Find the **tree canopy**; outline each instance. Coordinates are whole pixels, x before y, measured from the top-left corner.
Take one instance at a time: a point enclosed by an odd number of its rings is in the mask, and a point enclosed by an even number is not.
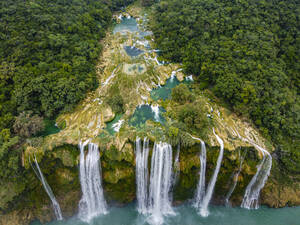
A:
[[[299,18],[300,12],[299,4],[295,1],[278,0],[270,1],[259,0],[251,1],[237,0],[233,1],[217,0],[163,0],[156,4],[153,16],[154,20],[152,27],[158,47],[162,52],[162,56],[168,60],[182,63],[187,73],[198,75],[197,83],[202,87],[210,88],[219,97],[225,100],[236,112],[249,117],[265,136],[274,142],[277,149],[276,153],[285,167],[291,172],[300,173],[300,152],[299,148],[300,126],[300,100],[299,96],[300,86],[300,22]]]
[[[0,7],[0,163],[0,178],[8,177],[9,173],[5,172],[8,165],[16,171],[19,164],[19,149],[23,140],[35,134],[43,128],[42,117],[54,117],[61,112],[70,110],[77,103],[84,98],[87,91],[95,89],[98,85],[96,77],[95,65],[102,49],[100,41],[111,22],[112,12],[134,1],[132,0],[32,0],[28,1],[20,0],[0,0]],[[30,115],[25,113],[30,111]]]

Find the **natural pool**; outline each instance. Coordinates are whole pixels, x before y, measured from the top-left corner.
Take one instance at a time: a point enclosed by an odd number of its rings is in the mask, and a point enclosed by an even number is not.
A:
[[[165,221],[163,225],[300,225],[300,221],[299,217],[300,213],[300,207],[290,208],[274,209],[263,207],[257,210],[249,210],[238,208],[231,208],[220,206],[216,206],[210,207],[210,214],[208,217],[204,218],[198,215],[195,209],[186,204],[175,208],[175,216],[164,217]],[[147,225],[147,217],[139,215],[134,204],[129,205],[121,208],[113,207],[109,208],[109,214],[97,217],[88,224],[95,225]],[[68,220],[59,222],[57,221],[49,223],[48,225],[86,225],[89,223],[85,223],[75,218],[72,218]],[[40,223],[36,222],[30,225],[40,225]]]
[[[145,104],[138,107],[136,109],[133,115],[130,119],[129,123],[133,126],[138,127],[145,123],[148,120],[152,120],[157,122],[164,123],[165,120],[161,113],[166,111],[165,110],[165,109],[161,107],[156,106],[152,106],[148,105]]]
[[[39,136],[46,136],[60,132],[60,130],[57,126],[55,122],[55,120],[46,120],[48,119],[44,120],[44,126],[45,126],[43,131],[36,135]]]
[[[143,30],[140,30],[138,25],[136,19],[131,17],[131,18],[122,17],[122,18],[121,22],[114,27],[113,34],[120,33],[123,35],[127,33],[127,32],[134,33],[138,33],[138,36],[142,39],[146,36],[148,36],[152,34],[152,32]]]
[[[156,101],[160,99],[164,100],[172,98],[171,97],[172,89],[178,85],[182,83],[185,84],[190,84],[192,81],[185,79],[184,81],[180,82],[177,78],[176,76],[171,76],[171,77],[167,79],[165,85],[159,87],[154,89],[150,92],[151,98]]]
[[[136,19],[132,18],[122,18],[121,23],[117,24],[114,28],[113,33],[115,34],[119,32],[122,34],[125,34],[127,32],[133,32],[131,33],[139,32],[139,30],[137,24]]]
[[[106,126],[105,130],[106,130],[112,135],[119,131],[120,127],[121,128],[123,121],[122,119],[121,121],[122,114],[117,114],[113,120],[107,123],[106,122]]]
[[[140,55],[142,52],[143,54],[143,50],[137,48],[133,46],[124,46],[124,49],[128,55],[132,57],[136,57]]]

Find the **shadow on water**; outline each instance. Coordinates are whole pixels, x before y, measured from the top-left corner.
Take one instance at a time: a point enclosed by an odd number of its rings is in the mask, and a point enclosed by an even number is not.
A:
[[[132,57],[136,57],[142,53],[144,52],[144,51],[133,46],[124,46],[124,49],[128,55]]]
[[[46,136],[60,132],[60,130],[56,125],[56,124],[55,120],[53,120],[45,119],[44,122],[44,130],[36,135],[37,136],[44,136],[42,137]]]

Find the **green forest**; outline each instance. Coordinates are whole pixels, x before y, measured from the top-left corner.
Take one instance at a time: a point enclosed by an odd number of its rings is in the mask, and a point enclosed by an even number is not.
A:
[[[265,137],[273,142],[276,148],[275,155],[283,169],[293,174],[299,174],[300,168],[300,100],[299,96],[300,90],[300,11],[299,2],[292,0],[286,1],[282,0],[266,1],[262,0],[248,1],[239,0],[235,1],[213,0],[163,0],[153,5],[153,22],[150,27],[154,33],[157,48],[161,50],[161,57],[168,61],[182,63],[186,73],[197,75],[197,83],[199,88],[204,89],[208,88],[224,101],[226,105],[240,115],[251,119]]]
[[[300,168],[300,100],[299,96],[300,88],[300,10],[298,2],[277,0],[272,1],[176,0],[164,0],[157,2],[150,0],[141,0],[143,6],[152,7],[152,19],[151,28],[155,37],[156,47],[161,50],[161,58],[168,61],[182,63],[186,73],[197,75],[196,85],[201,89],[210,89],[215,95],[224,100],[227,106],[240,115],[251,119],[265,137],[276,145],[275,157],[283,168],[290,173],[299,174]],[[133,2],[133,0],[52,0],[27,1],[19,0],[0,0],[0,179],[16,178],[21,174],[20,159],[22,145],[28,137],[33,137],[45,129],[45,122],[55,118],[59,113],[69,111],[84,98],[87,92],[95,89],[98,85],[96,75],[95,66],[102,49],[101,41],[112,22],[112,13]],[[191,96],[179,96],[178,101],[183,97],[189,98]]]
[[[100,42],[112,20],[112,12],[134,1],[131,0],[50,0],[29,1],[17,0],[0,0],[0,7],[0,172],[0,179],[15,178],[20,175],[20,158],[23,143],[25,139],[36,134],[44,129],[44,118],[55,118],[60,112],[69,111],[81,100],[85,97],[87,91],[95,89],[97,85],[95,66],[102,49]]]

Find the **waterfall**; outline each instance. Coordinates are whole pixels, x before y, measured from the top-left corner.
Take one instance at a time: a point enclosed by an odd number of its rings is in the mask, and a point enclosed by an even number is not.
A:
[[[241,156],[240,151],[239,152],[239,157],[240,163],[238,171],[234,174],[233,179],[233,183],[228,192],[226,195],[225,200],[225,204],[228,205],[229,205],[229,200],[233,192],[234,191],[237,184],[238,178],[240,173],[242,169],[242,167],[244,160],[244,156]]]
[[[103,82],[102,88],[106,86],[115,75],[116,70],[117,70],[120,65],[119,63],[116,68],[112,71],[111,75]]]
[[[176,72],[178,71],[172,71],[170,79],[171,82],[173,82],[176,75]]]
[[[177,150],[174,162],[174,166],[175,172],[174,174],[173,187],[178,180],[180,171],[180,163],[179,159],[180,153],[180,144],[178,144]]]
[[[190,75],[185,78],[187,81],[193,81],[193,75]]]
[[[148,211],[151,215],[149,219],[149,223],[152,224],[159,225],[163,223],[163,216],[166,215],[174,214],[171,204],[169,193],[172,183],[172,148],[170,144],[159,142],[161,143],[155,143],[152,154],[151,165],[150,181],[149,192],[149,200]]]
[[[203,201],[203,200],[205,193],[205,183],[206,165],[206,149],[205,144],[201,139],[201,148],[200,161],[201,165],[199,181],[197,188],[194,205],[195,208],[201,208]]]
[[[59,204],[56,199],[53,193],[51,188],[47,182],[41,170],[37,161],[36,157],[35,155],[34,160],[36,166],[36,170],[33,166],[30,161],[30,157],[29,160],[30,164],[38,178],[41,182],[46,192],[51,200],[55,215],[57,220],[63,220],[62,214],[61,211]]]
[[[94,217],[100,214],[107,214],[107,209],[106,202],[104,198],[100,171],[101,167],[100,162],[100,156],[97,145],[86,141],[85,143],[79,142],[80,154],[80,180],[82,192],[82,197],[79,203],[79,218],[85,221],[90,221]],[[84,148],[88,143],[88,152],[85,157]]]
[[[151,105],[151,108],[154,114],[154,117],[157,122],[159,122],[159,106],[157,105]]]
[[[220,145],[220,152],[217,160],[217,164],[213,174],[208,185],[206,194],[205,195],[202,202],[200,210],[200,215],[205,217],[208,216],[209,212],[208,210],[208,206],[212,196],[214,188],[217,178],[221,165],[222,160],[223,156],[224,146],[222,139],[216,134],[215,135],[215,131],[213,129],[214,134],[216,137]]]
[[[172,168],[172,148],[169,144],[160,142],[158,143],[154,143],[151,160],[150,182],[148,182],[148,167],[149,145],[149,140],[146,138],[144,138],[144,142],[142,147],[141,139],[137,137],[136,142],[136,178],[137,190],[138,212],[142,214],[149,214],[149,217],[147,219],[149,224],[158,225],[163,224],[163,216],[167,215],[174,214],[174,212],[171,206],[171,199],[169,193],[173,183]],[[179,155],[178,158],[179,161]]]
[[[272,158],[268,151],[257,145],[251,141],[247,139],[246,140],[254,146],[258,151],[262,153],[263,157],[263,158],[257,168],[257,172],[256,173],[251,180],[246,189],[241,206],[243,208],[252,209],[250,208],[258,209],[259,207],[259,197],[261,189],[263,188],[265,184],[270,173],[270,172],[272,165]]]
[[[122,126],[124,122],[123,118],[122,120],[121,118],[119,121],[112,125],[112,127],[115,132],[119,132],[119,131]]]
[[[142,150],[141,142],[140,138],[136,138],[136,175],[137,191],[138,211],[138,212],[142,214],[146,214],[147,212],[148,192],[148,165],[149,145],[149,140],[146,138],[144,138],[143,148]]]

